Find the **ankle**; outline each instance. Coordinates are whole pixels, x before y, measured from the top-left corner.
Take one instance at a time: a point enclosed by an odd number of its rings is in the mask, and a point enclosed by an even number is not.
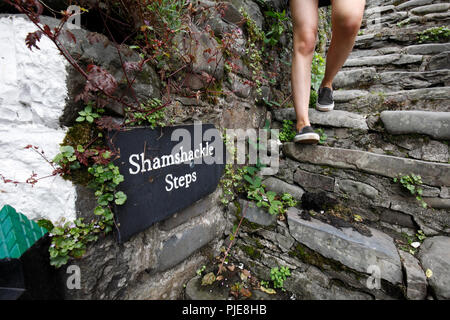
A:
[[[303,128],[307,126],[310,126],[311,125],[309,121],[297,121],[296,127],[297,131],[299,131]]]
[[[327,82],[323,82],[320,86],[320,88],[322,88],[326,87],[332,90],[333,90],[332,83]]]

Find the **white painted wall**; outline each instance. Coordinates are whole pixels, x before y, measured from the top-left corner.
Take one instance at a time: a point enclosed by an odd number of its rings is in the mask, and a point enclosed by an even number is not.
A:
[[[51,160],[59,151],[59,145],[65,136],[66,128],[60,128],[59,119],[63,112],[67,96],[66,77],[66,62],[51,41],[43,36],[38,45],[41,50],[34,49],[30,51],[25,44],[25,38],[28,33],[36,30],[34,24],[22,17],[10,16],[12,17],[0,17],[0,174],[10,179],[25,181],[34,171],[40,178],[52,174],[53,168],[35,152],[23,148],[29,144],[37,146],[44,150],[46,156]],[[75,206],[76,192],[72,183],[57,176],[39,181],[34,187],[26,184],[15,185],[4,183],[0,178],[0,208],[7,203],[31,219],[47,218],[55,222],[63,217],[67,220],[74,220],[76,216]]]

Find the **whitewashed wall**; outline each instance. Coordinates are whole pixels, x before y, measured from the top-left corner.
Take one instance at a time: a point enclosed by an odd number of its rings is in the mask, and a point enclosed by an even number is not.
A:
[[[64,139],[66,128],[60,128],[59,118],[62,114],[67,96],[66,77],[66,62],[51,41],[43,37],[38,44],[40,50],[34,49],[30,51],[26,46],[24,41],[28,32],[37,30],[35,26],[29,21],[21,17],[4,17],[0,18],[0,174],[10,179],[25,181],[34,171],[40,178],[52,174],[53,169],[48,163],[32,150],[25,150],[24,147],[31,144],[39,147],[44,150],[46,156],[51,159],[58,153],[60,144]],[[45,218],[57,221],[63,217],[68,221],[76,218],[75,206],[76,194],[73,184],[57,176],[39,181],[34,187],[26,184],[15,185],[4,183],[0,178],[0,208],[7,203],[32,219]]]

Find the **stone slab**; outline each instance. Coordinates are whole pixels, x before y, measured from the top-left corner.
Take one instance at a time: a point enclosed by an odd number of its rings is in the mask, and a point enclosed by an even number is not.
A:
[[[277,178],[271,177],[264,180],[262,184],[266,185],[266,190],[274,191],[275,192],[279,194],[287,193],[293,196],[293,197],[298,200],[302,200],[301,199],[305,191],[301,188],[297,186],[288,183]]]
[[[271,215],[266,209],[262,208],[258,208],[255,203],[246,200],[240,199],[239,201],[241,208],[240,214],[244,216],[247,220],[253,223],[264,226],[268,226],[275,225],[277,220],[277,215]]]
[[[431,238],[427,238],[420,247],[419,258],[425,271],[429,268],[433,274],[428,280],[429,283],[433,288],[438,299],[450,299],[450,237],[440,236]]]
[[[340,110],[335,110],[328,112],[321,112],[314,109],[310,108],[309,113],[310,122],[313,124],[336,127],[341,127],[354,129],[358,129],[366,131],[368,130],[368,128],[365,117],[362,115],[346,111]],[[275,120],[282,121],[286,119],[291,120],[296,120],[296,116],[294,108],[287,108],[274,111]]]
[[[363,151],[319,146],[305,146],[292,143],[284,143],[283,150],[286,155],[298,161],[319,165],[327,165],[339,168],[357,170],[392,178],[401,173],[406,174],[414,173],[421,176],[423,183],[433,186],[450,186],[450,164],[433,163],[429,162],[378,154]]]
[[[372,237],[366,237],[355,231],[350,228],[344,228],[341,230],[315,219],[308,221],[301,219],[299,215],[299,210],[295,208],[290,208],[287,213],[290,233],[297,241],[313,250],[330,259],[337,261],[354,270],[364,273],[370,273],[369,266],[376,266],[380,268],[380,277],[394,284],[402,283],[402,274],[400,258],[392,239],[387,235],[375,229],[370,229],[372,233]]]
[[[421,267],[420,268],[419,261],[412,255],[404,251],[400,250],[399,252],[404,270],[406,275],[407,293],[408,299],[413,300],[422,300],[426,298],[427,292],[427,282],[425,274]]]
[[[443,139],[450,140],[450,112],[439,112],[417,111],[383,111],[380,116],[383,123],[387,131],[391,134],[408,134],[415,133],[428,135],[437,139]]]
[[[334,192],[335,186],[335,182],[334,178],[323,175],[312,173],[302,170],[298,169],[294,174],[294,181],[303,187],[308,188],[312,188],[324,190]]]

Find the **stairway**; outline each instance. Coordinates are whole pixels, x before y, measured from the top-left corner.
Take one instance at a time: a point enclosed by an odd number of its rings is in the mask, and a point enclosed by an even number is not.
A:
[[[314,127],[322,129],[328,138],[320,146],[306,146],[288,142],[283,144],[279,173],[265,180],[267,189],[281,192],[296,189],[296,197],[303,200],[302,208],[290,208],[286,222],[277,222],[276,230],[294,241],[289,257],[298,258],[309,266],[304,270],[297,260],[285,258],[283,248],[275,236],[257,230],[256,238],[250,230],[243,230],[242,241],[248,245],[255,241],[272,245],[272,254],[265,251],[256,268],[263,274],[265,267],[283,262],[300,272],[289,288],[304,298],[364,299],[368,298],[383,299],[394,298],[425,299],[428,284],[432,287],[433,297],[450,300],[450,291],[446,289],[450,274],[442,268],[450,267],[450,261],[433,265],[440,257],[429,258],[427,248],[434,243],[440,253],[450,249],[450,156],[448,143],[450,139],[450,72],[449,67],[450,41],[418,43],[417,33],[432,27],[448,26],[450,5],[445,1],[422,0],[400,1],[368,0],[363,25],[351,55],[334,81],[335,111],[324,113],[309,109],[310,120]],[[338,203],[342,211],[334,210],[337,217],[349,212],[371,231],[363,235],[352,226],[336,226],[334,217],[327,217],[327,203]],[[426,208],[393,179],[399,175],[421,175],[422,196]],[[386,286],[378,290],[368,290],[362,283],[361,274],[370,273],[368,260],[380,268]],[[284,120],[296,120],[293,108],[273,110],[273,127],[280,128]],[[414,255],[407,252],[410,244],[405,243],[405,236],[415,239],[420,229],[427,238]],[[323,210],[309,210],[306,205],[311,197],[318,197],[316,204],[323,205]],[[438,273],[432,281],[425,277],[426,266],[432,266]],[[334,281],[346,284],[338,293]],[[246,260],[244,252],[239,255],[240,259]],[[311,260],[311,255],[320,257]]]

